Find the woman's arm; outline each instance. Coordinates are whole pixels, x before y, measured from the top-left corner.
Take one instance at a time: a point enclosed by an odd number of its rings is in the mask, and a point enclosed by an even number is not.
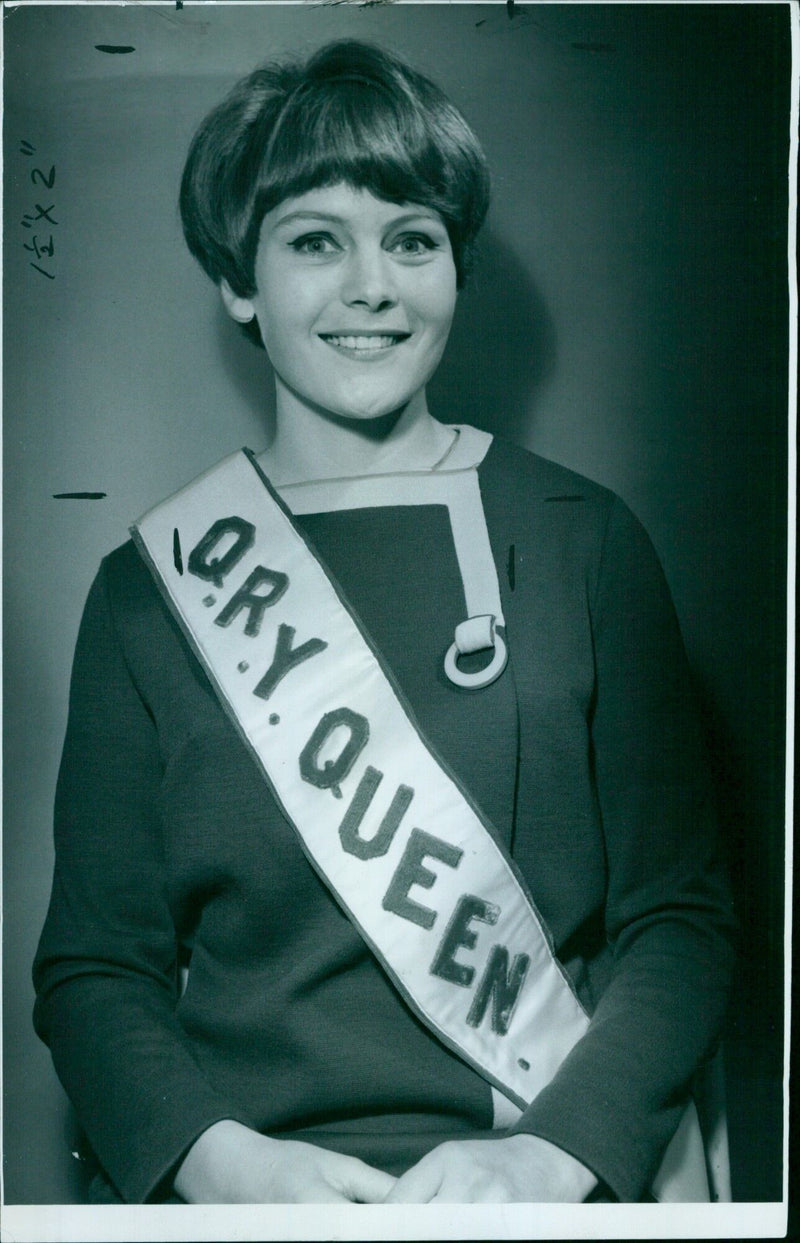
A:
[[[55,1066],[96,1154],[124,1199],[135,1202],[149,1198],[196,1137],[211,1124],[231,1114],[230,1103],[217,1097],[195,1063],[175,1015],[176,936],[167,899],[157,801],[161,764],[155,727],[130,677],[111,617],[104,565],[92,587],[80,629],[71,682],[69,720],[57,789],[55,817],[56,862],[50,907],[33,968],[38,997],[33,1018],[38,1034],[50,1045]]]
[[[69,721],[58,784],[55,815],[56,865],[51,903],[34,966],[37,1031],[51,1048],[55,1066],[98,1158],[124,1200],[139,1202],[168,1195],[175,1170],[182,1167],[176,1190],[187,1199],[223,1201],[381,1199],[395,1181],[356,1160],[303,1145],[267,1139],[251,1129],[242,1107],[215,1091],[197,1063],[175,1011],[177,934],[169,899],[158,799],[163,768],[156,727],[131,675],[110,602],[108,565],[104,565],[91,591],[80,629],[71,684]],[[133,616],[138,605],[133,589],[127,602]]]
[[[613,975],[593,1014],[589,1030],[514,1129],[548,1139],[583,1160],[625,1201],[637,1200],[646,1192],[682,1113],[693,1073],[714,1053],[726,1012],[732,965],[733,913],[715,830],[713,806],[690,675],[667,585],[647,535],[620,501],[611,502],[592,608],[596,687],[591,726],[592,755],[607,864],[606,933],[614,953]]]

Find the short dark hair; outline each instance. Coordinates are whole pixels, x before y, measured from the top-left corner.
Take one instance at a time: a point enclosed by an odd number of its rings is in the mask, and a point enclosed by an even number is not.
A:
[[[203,121],[190,146],[181,184],[180,207],[187,246],[215,284],[225,279],[238,297],[250,297],[255,291],[254,267],[263,217],[282,201],[313,189],[342,182],[368,190],[381,200],[422,204],[440,213],[451,241],[459,288],[468,273],[475,241],[489,205],[489,172],[480,143],[463,117],[437,85],[381,48],[355,40],[341,40],[323,46],[306,61],[284,60],[268,63],[245,77]],[[252,339],[261,341],[256,323],[246,326]]]

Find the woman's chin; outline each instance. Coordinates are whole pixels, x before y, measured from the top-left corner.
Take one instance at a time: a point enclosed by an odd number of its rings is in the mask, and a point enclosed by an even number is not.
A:
[[[408,401],[397,405],[388,402],[372,405],[344,404],[327,407],[317,407],[317,411],[326,419],[345,428],[359,429],[376,433],[383,429],[387,429],[394,425],[407,408]]]
[[[410,417],[428,412],[424,386],[415,387],[402,385],[365,385],[359,389],[355,386],[330,386],[327,392],[319,385],[302,388],[276,376],[276,382],[279,411],[282,407],[287,415],[304,410],[345,429],[371,428],[375,434],[382,427],[390,427],[404,414]]]

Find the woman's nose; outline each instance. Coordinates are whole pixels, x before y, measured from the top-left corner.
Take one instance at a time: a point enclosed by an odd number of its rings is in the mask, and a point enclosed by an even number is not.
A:
[[[397,300],[397,294],[392,274],[390,258],[381,248],[357,248],[350,255],[346,267],[341,294],[346,305],[362,306],[372,311],[379,311],[393,306]]]

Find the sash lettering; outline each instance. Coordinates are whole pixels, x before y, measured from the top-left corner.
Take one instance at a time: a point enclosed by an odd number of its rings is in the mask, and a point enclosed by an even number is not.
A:
[[[424,829],[414,826],[380,903],[383,909],[430,932],[439,918],[439,910],[411,895],[411,889],[433,890],[438,873],[429,865],[435,862],[453,869],[458,868],[464,850]],[[323,714],[297,758],[301,780],[341,798],[340,786],[369,742],[370,730],[368,718],[344,706]],[[400,783],[372,837],[365,838],[359,832],[384,775],[367,763],[338,830],[342,850],[364,863],[386,855],[413,798],[413,787]],[[458,949],[475,950],[478,934],[471,922],[496,925],[501,908],[483,898],[462,894],[449,917],[444,935],[432,953],[429,972],[450,984],[469,989],[474,987],[476,968],[455,958]],[[478,1028],[491,1004],[491,1028],[497,1035],[505,1036],[528,969],[529,956],[518,953],[509,971],[507,949],[498,943],[491,948],[486,966],[478,982],[465,1022]],[[188,562],[189,572],[220,587],[253,543],[255,531],[251,523],[236,515],[213,522],[192,550]],[[258,564],[235,589],[214,620],[217,626],[228,627],[245,611],[244,636],[259,638],[267,611],[291,589],[288,574]],[[294,647],[295,627],[282,622],[276,627],[272,662],[251,693],[267,701],[280,681],[294,669],[326,648],[326,641],[314,637]],[[226,543],[225,552],[215,558],[210,555]]]

